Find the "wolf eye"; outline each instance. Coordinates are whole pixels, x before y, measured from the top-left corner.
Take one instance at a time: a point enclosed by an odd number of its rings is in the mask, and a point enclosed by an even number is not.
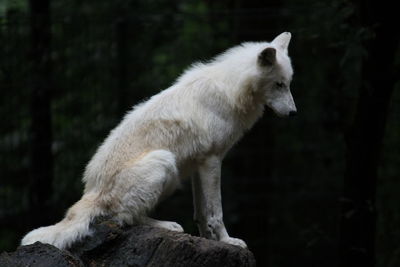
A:
[[[276,82],[276,86],[279,88],[282,88],[286,85],[282,82]]]

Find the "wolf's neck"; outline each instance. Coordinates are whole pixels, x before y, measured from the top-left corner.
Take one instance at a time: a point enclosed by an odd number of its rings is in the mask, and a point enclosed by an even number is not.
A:
[[[214,67],[219,70],[219,73],[213,73],[214,79],[219,86],[218,87],[223,90],[230,104],[233,108],[236,115],[243,125],[244,129],[250,129],[263,113],[265,102],[265,97],[262,91],[259,90],[257,83],[258,78],[253,65],[246,62],[240,62],[243,64],[236,68],[228,67],[235,62],[221,62],[219,66]]]

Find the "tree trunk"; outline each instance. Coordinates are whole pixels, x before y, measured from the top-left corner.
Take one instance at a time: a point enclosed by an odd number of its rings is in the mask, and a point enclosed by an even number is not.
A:
[[[241,220],[240,224],[230,228],[233,236],[237,231],[244,240],[253,240],[254,244],[248,244],[251,248],[260,266],[270,266],[270,247],[271,242],[264,242],[270,238],[270,202],[271,196],[270,191],[273,186],[273,182],[271,178],[275,164],[275,134],[274,127],[271,127],[272,123],[272,117],[276,115],[268,108],[263,116],[240,143],[236,150],[236,157],[232,159],[232,169],[235,174],[235,192],[239,192],[240,196],[238,203],[238,208]],[[279,14],[282,2],[278,1],[271,3],[260,0],[255,0],[251,1],[235,1],[234,6],[235,17],[233,22],[235,43],[247,41],[261,41],[259,40],[271,41],[276,35],[280,33],[279,28],[281,27]],[[267,149],[255,149],[258,147]],[[250,231],[247,229],[254,229]]]
[[[51,91],[52,87],[51,62],[51,49],[50,44],[51,38],[50,15],[50,4],[49,0],[29,0],[30,14],[31,38],[31,45],[30,58],[32,63],[30,71],[31,102],[31,168],[32,168],[29,186],[30,196],[29,218],[31,226],[36,226],[48,223],[51,212],[49,210],[49,202],[51,194],[53,175],[53,159],[51,150],[52,140],[51,113]]]
[[[374,28],[375,38],[368,39],[365,44],[368,55],[362,66],[362,84],[359,90],[359,98],[353,124],[346,136],[347,151],[346,160],[346,169],[344,179],[344,190],[341,221],[341,234],[340,247],[342,266],[362,266],[366,267],[375,265],[375,249],[376,215],[375,202],[376,186],[380,155],[390,100],[396,79],[393,68],[395,55],[398,44],[399,36],[391,30],[395,18],[394,7],[388,7],[373,1],[363,1],[359,6],[361,20],[364,27]]]
[[[127,111],[131,105],[128,100],[128,65],[128,42],[127,37],[128,21],[124,15],[116,24],[116,32],[117,54],[117,72],[118,82],[117,86],[119,97],[118,103],[117,112],[118,117],[122,117]]]

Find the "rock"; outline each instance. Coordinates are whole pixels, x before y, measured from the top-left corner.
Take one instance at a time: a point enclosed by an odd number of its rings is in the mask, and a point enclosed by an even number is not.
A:
[[[0,266],[3,267],[22,267],[31,266],[40,267],[59,266],[61,267],[84,266],[80,259],[74,256],[67,251],[60,250],[52,245],[36,242],[35,244],[19,247],[16,251],[11,253],[3,252],[0,256]]]
[[[121,228],[110,220],[92,223],[92,227],[94,234],[75,244],[69,251],[56,249],[56,247],[38,242],[31,245],[19,247],[14,253],[1,253],[0,258],[0,266],[121,266],[144,267],[173,267],[187,266],[194,267],[229,267],[233,266],[252,267],[256,265],[253,254],[248,250],[239,247],[186,234],[168,231],[160,228],[145,226],[137,226]]]

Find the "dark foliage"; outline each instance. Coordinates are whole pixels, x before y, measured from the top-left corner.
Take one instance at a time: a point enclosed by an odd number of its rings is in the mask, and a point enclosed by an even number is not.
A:
[[[399,195],[400,137],[399,50],[395,8],[370,1],[333,0],[217,1],[171,1],[167,0],[111,1],[96,0],[78,1],[63,0],[39,1],[0,1],[0,126],[0,250],[14,250],[23,234],[35,226],[59,221],[68,207],[79,199],[82,191],[81,176],[85,165],[108,133],[131,107],[170,85],[189,64],[199,60],[207,60],[214,55],[243,41],[270,40],[282,31],[291,31],[293,36],[289,49],[295,69],[292,89],[299,111],[297,118],[286,120],[276,118],[268,108],[264,116],[224,160],[222,184],[225,223],[231,234],[244,239],[254,253],[259,266],[339,266],[340,256],[357,255],[377,266],[391,267],[400,265],[400,202]],[[155,217],[178,221],[188,233],[197,234],[192,218],[191,192],[189,184],[153,212]]]

